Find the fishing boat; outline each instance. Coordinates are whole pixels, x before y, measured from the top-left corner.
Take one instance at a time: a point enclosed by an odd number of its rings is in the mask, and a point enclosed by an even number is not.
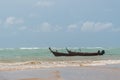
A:
[[[67,53],[60,52],[56,51],[53,51],[49,46],[49,50],[53,53],[54,56],[71,56],[71,54]]]
[[[98,50],[97,52],[77,52],[69,50],[66,48],[67,52],[72,55],[81,56],[97,56],[105,54],[105,51],[103,49],[102,51]]]
[[[70,50],[69,51],[66,47],[66,49],[68,53],[59,52],[57,51],[53,51],[49,46],[49,51],[50,49],[51,53],[53,53],[53,55],[58,57],[59,56],[94,56],[103,55],[105,52],[103,49],[100,53],[99,49],[98,52],[74,52]]]

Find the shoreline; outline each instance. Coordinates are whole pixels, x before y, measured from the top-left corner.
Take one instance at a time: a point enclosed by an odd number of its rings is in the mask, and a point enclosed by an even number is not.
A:
[[[103,66],[98,66],[84,67],[80,66],[82,67],[64,67],[54,68],[38,69],[30,69],[24,70],[8,71],[0,71],[0,76],[1,80],[120,80],[120,64],[116,65],[112,66],[114,65]]]

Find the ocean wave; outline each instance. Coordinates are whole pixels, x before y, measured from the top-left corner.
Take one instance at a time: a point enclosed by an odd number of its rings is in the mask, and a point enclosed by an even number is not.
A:
[[[102,47],[83,47],[81,48],[88,49],[105,49]]]
[[[0,48],[1,52],[3,50],[14,50],[16,48]]]
[[[96,66],[105,65],[116,64],[120,64],[120,60],[101,60],[99,61],[92,61],[92,63],[87,63],[83,65],[85,66]]]
[[[41,49],[38,47],[33,47],[31,48],[23,47],[18,49],[24,50],[28,50],[37,49]]]
[[[20,50],[18,49],[22,50],[26,50],[39,49],[48,49],[46,48],[34,47],[22,47],[20,48],[0,48],[0,50]]]
[[[47,68],[63,67],[74,67],[89,66],[100,66],[114,64],[120,64],[120,60],[107,60],[93,61],[87,60],[89,61],[30,61],[24,62],[10,63],[0,63],[0,70],[17,70],[32,69]]]

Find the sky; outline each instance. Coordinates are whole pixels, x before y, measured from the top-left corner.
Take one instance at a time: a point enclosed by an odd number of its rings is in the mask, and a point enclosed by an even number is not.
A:
[[[120,47],[120,9],[119,11],[120,5],[120,0],[0,0],[0,48],[8,48],[29,47],[50,47],[48,46],[55,47]]]

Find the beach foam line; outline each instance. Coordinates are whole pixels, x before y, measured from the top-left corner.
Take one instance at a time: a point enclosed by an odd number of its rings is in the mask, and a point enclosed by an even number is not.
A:
[[[84,66],[82,67],[87,66],[99,66],[113,64],[120,64],[120,60],[102,60],[98,61],[39,61],[41,62],[37,61],[30,61],[24,62],[10,63],[0,63],[0,69],[1,71],[8,70],[18,70],[33,69],[45,68],[49,68],[64,67],[77,67]]]
[[[93,61],[90,63],[83,64],[83,66],[100,66],[105,65],[116,64],[120,64],[120,60],[101,60],[97,61]]]

